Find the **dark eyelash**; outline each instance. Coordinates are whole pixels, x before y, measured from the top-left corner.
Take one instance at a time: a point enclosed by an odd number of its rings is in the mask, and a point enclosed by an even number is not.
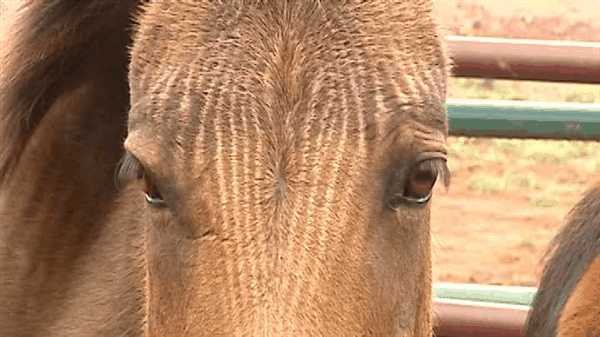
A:
[[[145,173],[143,168],[139,161],[135,157],[128,152],[121,160],[117,169],[116,182],[118,187],[122,187],[123,185],[131,180],[144,178]]]
[[[450,184],[451,178],[451,173],[447,164],[446,160],[439,159],[441,160],[435,162],[434,165],[435,165],[439,175],[446,189],[447,190]]]

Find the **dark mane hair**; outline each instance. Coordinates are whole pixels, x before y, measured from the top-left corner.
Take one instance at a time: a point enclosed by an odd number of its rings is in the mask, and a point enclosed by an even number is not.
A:
[[[4,183],[17,162],[28,140],[58,97],[90,80],[90,69],[107,63],[95,62],[107,57],[124,61],[117,65],[118,69],[105,69],[122,75],[114,81],[126,81],[128,57],[127,48],[131,42],[132,14],[140,1],[136,0],[110,1],[78,0],[44,1],[40,0],[28,0],[23,3],[17,13],[18,17],[9,31],[5,32],[7,45],[2,48],[0,87],[0,101],[2,114],[0,116],[0,184]]]
[[[561,312],[570,295],[573,291],[579,280],[595,257],[600,256],[600,182],[597,182],[585,195],[571,211],[566,219],[565,224],[551,242],[546,255],[550,257],[546,265],[526,324],[525,335],[529,337],[554,335]]]

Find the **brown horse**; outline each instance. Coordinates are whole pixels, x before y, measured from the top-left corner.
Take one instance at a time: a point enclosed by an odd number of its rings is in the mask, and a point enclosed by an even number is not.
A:
[[[547,263],[526,324],[525,336],[530,337],[545,336],[574,337],[600,337],[600,181],[595,186],[590,189],[569,214],[565,224],[551,244],[551,256]]]
[[[5,336],[88,336],[92,335],[235,336],[431,336],[431,277],[429,199],[438,174],[448,178],[445,162],[447,126],[444,104],[449,63],[432,19],[430,1],[238,0],[226,1],[158,0],[140,4],[136,1],[26,0],[2,50],[0,149],[1,208],[0,267],[0,335]]]

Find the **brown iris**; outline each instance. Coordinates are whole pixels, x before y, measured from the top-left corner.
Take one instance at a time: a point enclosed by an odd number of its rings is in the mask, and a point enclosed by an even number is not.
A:
[[[432,190],[438,176],[437,161],[429,160],[419,163],[412,167],[408,173],[408,175],[404,185],[403,196],[406,200],[422,203],[428,200],[431,196]]]

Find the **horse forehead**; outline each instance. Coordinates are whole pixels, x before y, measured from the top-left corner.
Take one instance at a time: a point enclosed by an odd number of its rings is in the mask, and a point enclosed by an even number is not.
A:
[[[131,78],[134,101],[154,90],[161,84],[179,88],[180,92],[193,87],[198,76],[216,72],[235,73],[236,79],[250,78],[267,83],[288,80],[288,90],[293,86],[291,80],[305,80],[299,70],[318,69],[332,74],[339,73],[339,59],[350,63],[352,68],[358,68],[361,61],[370,61],[374,66],[390,68],[390,77],[396,77],[392,70],[403,69],[406,82],[436,68],[444,70],[446,62],[435,27],[429,14],[429,2],[413,0],[394,5],[377,1],[360,5],[345,5],[323,6],[329,1],[317,1],[316,10],[313,1],[292,2],[291,6],[285,2],[255,1],[263,7],[250,6],[244,0],[236,5],[227,4],[189,7],[179,2],[150,3],[142,16],[132,51]],[[432,81],[439,86],[444,84],[443,78]],[[296,9],[286,10],[288,6]],[[416,83],[405,83],[409,86]]]
[[[405,122],[414,121],[424,129],[433,129],[437,135],[446,133],[445,112],[442,107],[445,91],[444,55],[432,25],[425,25],[424,33],[415,37],[408,29],[402,38],[370,31],[377,25],[363,18],[362,26],[351,20],[311,14],[311,18],[295,18],[296,27],[285,26],[277,15],[249,11],[244,20],[240,10],[233,10],[217,16],[205,8],[194,8],[192,12],[200,13],[196,21],[184,18],[189,12],[182,11],[181,23],[165,26],[170,17],[150,6],[144,16],[133,48],[130,80],[132,87],[132,111],[130,115],[130,132],[139,125],[150,127],[153,133],[174,140],[167,147],[198,140],[198,134],[233,130],[247,137],[280,137],[272,141],[278,144],[290,143],[283,138],[318,125],[310,122],[315,116],[329,119],[325,122],[330,128],[354,130],[350,135],[356,137],[371,126],[382,126],[369,129],[368,140],[377,140],[386,133],[398,133]],[[217,146],[213,138],[205,137],[198,142],[204,146]],[[333,26],[325,29],[316,23],[305,23],[316,18]],[[375,41],[374,36],[387,36],[387,40]],[[392,33],[400,28],[390,25]]]

